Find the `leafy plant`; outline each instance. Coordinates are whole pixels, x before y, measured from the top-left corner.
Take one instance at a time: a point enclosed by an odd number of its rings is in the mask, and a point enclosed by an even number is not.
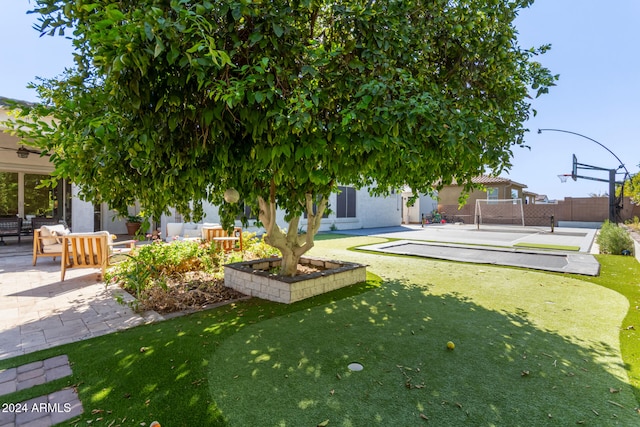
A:
[[[629,220],[625,222],[625,224],[635,231],[636,231],[640,232],[640,218],[637,217],[639,216],[634,216],[633,220]]]
[[[605,254],[614,254],[618,255],[623,254],[623,252],[633,253],[634,246],[633,241],[626,230],[616,224],[609,221],[605,221],[597,236],[596,241],[600,248],[600,253]]]
[[[243,234],[243,246],[244,250],[242,252],[234,251],[224,254],[223,266],[226,264],[255,259],[276,257],[280,257],[281,255],[280,251],[266,243],[263,235],[259,238],[255,232],[245,232]]]
[[[216,245],[209,242],[197,241],[176,241],[169,244],[159,241],[141,246],[134,254],[128,255],[125,260],[115,266],[105,274],[105,283],[118,285],[133,295],[137,299],[130,305],[137,310],[141,301],[145,301],[160,288],[165,291],[169,290],[167,283],[169,279],[176,279],[180,281],[185,274],[196,272],[202,273],[214,279],[221,279],[223,274],[223,265],[232,262],[238,262],[248,259],[266,258],[275,256],[279,256],[279,251],[265,243],[264,238],[257,237],[255,233],[243,232],[243,239],[244,252],[223,253]]]
[[[118,264],[105,275],[105,283],[115,283],[134,294],[137,298],[141,298],[144,290],[156,285],[165,286],[166,278],[190,271],[198,271],[213,272],[219,269],[223,255],[214,245],[191,241],[177,241],[170,244],[159,242],[141,246],[135,254],[128,256],[126,260]]]
[[[129,215],[126,217],[127,221],[127,222],[136,223],[141,223],[143,220],[142,216],[138,215]]]

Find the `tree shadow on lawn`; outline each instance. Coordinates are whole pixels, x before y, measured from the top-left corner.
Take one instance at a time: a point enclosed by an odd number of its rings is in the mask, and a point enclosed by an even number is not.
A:
[[[74,387],[78,391],[85,413],[73,421],[72,425],[141,425],[158,419],[162,425],[179,426],[227,426],[210,394],[208,385],[209,359],[221,343],[248,327],[274,317],[290,315],[298,311],[306,311],[344,298],[354,298],[379,286],[379,278],[369,274],[368,281],[288,305],[254,298],[158,323],[145,325],[120,332],[58,347],[0,362],[0,369],[11,367],[67,353],[72,366],[73,375],[56,383],[50,383],[5,396],[10,401],[18,402],[58,390],[61,385]]]
[[[230,425],[314,426],[327,420],[335,426],[412,425],[428,420],[433,425],[504,425],[515,426],[595,424],[600,425],[633,425],[639,422],[633,391],[627,381],[618,352],[602,343],[587,343],[534,327],[526,312],[508,313],[488,310],[458,295],[434,296],[423,287],[392,281],[375,290],[325,305],[311,308],[268,320],[246,328],[224,341],[209,360],[211,396]],[[363,371],[353,372],[347,367],[352,361],[363,365]],[[447,341],[455,342],[455,350],[447,350]]]

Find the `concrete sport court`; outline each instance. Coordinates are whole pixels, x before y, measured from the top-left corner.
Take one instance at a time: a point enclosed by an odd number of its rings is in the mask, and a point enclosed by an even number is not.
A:
[[[359,247],[359,249],[464,262],[502,265],[550,271],[598,276],[600,266],[591,253],[597,229],[557,227],[552,232],[550,227],[527,227],[492,225],[483,225],[479,228],[474,225],[458,224],[431,224],[423,226],[408,225],[387,228],[337,231],[336,233],[352,235],[365,235],[393,239],[389,242]],[[578,250],[565,250],[555,249],[562,247],[571,247]],[[534,248],[541,245],[545,248]]]

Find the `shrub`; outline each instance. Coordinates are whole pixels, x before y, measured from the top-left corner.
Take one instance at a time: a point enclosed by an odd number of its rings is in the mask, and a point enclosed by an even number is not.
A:
[[[176,241],[169,244],[159,241],[138,247],[135,253],[126,256],[125,260],[115,266],[106,273],[105,280],[107,284],[116,284],[134,295],[137,300],[144,299],[149,289],[160,287],[166,290],[168,278],[179,278],[186,273],[195,272],[203,272],[215,278],[222,278],[222,266],[227,263],[274,256],[279,256],[279,251],[268,245],[254,233],[244,232],[243,237],[244,252],[233,252],[226,254],[209,242],[195,241]]]
[[[116,283],[139,298],[144,290],[155,285],[166,287],[166,278],[192,271],[203,271],[209,273],[213,273],[219,269],[224,257],[223,253],[210,244],[193,241],[177,241],[170,244],[157,242],[139,247],[136,252],[130,255],[123,261],[107,272],[105,276],[106,283]]]
[[[600,248],[600,253],[605,254],[612,254],[619,255],[623,253],[623,251],[628,251],[628,253],[633,253],[633,241],[625,229],[615,224],[608,221],[605,221],[597,237],[596,241]]]

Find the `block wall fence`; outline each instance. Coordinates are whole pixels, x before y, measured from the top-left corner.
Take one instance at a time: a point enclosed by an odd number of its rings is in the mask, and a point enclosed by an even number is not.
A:
[[[525,204],[523,207],[526,226],[541,226],[550,225],[552,215],[556,225],[561,221],[588,222],[603,222],[609,218],[609,197],[589,197],[587,198],[567,198],[554,204]],[[457,205],[438,204],[438,210],[450,218],[461,220],[466,223],[474,223],[475,205],[472,206],[468,204],[459,209]],[[635,216],[640,217],[640,206],[632,204],[629,198],[624,198],[621,216],[623,221],[632,220]]]

